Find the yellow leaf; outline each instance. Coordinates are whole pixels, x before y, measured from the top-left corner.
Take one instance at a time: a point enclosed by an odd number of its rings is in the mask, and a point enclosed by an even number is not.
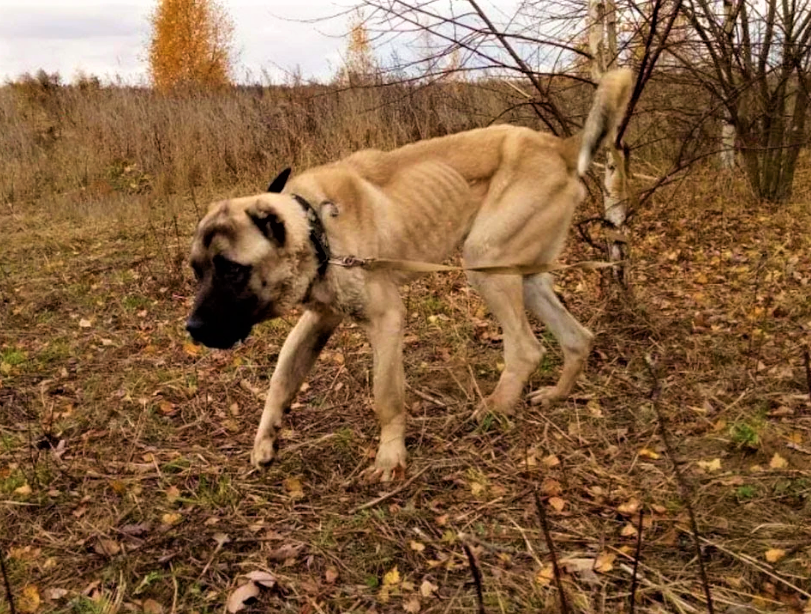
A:
[[[397,566],[396,566],[385,574],[383,578],[383,586],[394,586],[400,583],[400,575]]]
[[[556,480],[550,478],[546,478],[542,484],[541,488],[541,492],[546,495],[554,497],[561,494],[562,490],[561,484]]]
[[[782,457],[779,453],[775,453],[771,460],[769,464],[770,468],[775,469],[782,469],[787,467],[788,463],[786,459]]]
[[[201,351],[201,346],[190,342],[183,345],[183,349],[186,354],[190,356],[196,356],[200,355]]]
[[[782,549],[771,549],[765,552],[765,556],[766,560],[771,563],[775,563],[779,561],[786,556],[786,551]]]
[[[554,455],[550,455],[545,457],[542,462],[548,467],[554,467],[560,464],[560,461],[558,457]]]
[[[535,579],[536,583],[542,586],[548,586],[554,578],[554,569],[551,564],[547,564],[536,574]]]
[[[31,486],[26,483],[19,487],[14,490],[14,494],[21,496],[27,496],[31,495],[32,491]]]
[[[177,500],[180,496],[180,490],[175,486],[170,486],[166,491],[166,496],[169,502],[171,503]]]
[[[423,552],[425,549],[425,545],[419,542],[413,540],[411,541],[410,542],[410,548],[415,551],[418,552]]]
[[[621,536],[626,537],[632,537],[637,535],[637,530],[635,526],[631,523],[627,523],[621,531]]]
[[[617,507],[617,511],[621,514],[631,516],[637,513],[641,504],[637,499],[633,498],[622,504]]]
[[[471,493],[475,496],[480,495],[485,489],[484,485],[478,482],[470,482]]]
[[[602,573],[607,573],[613,570],[613,563],[616,558],[616,554],[608,552],[603,552],[597,557],[594,568],[597,572]]]
[[[566,501],[559,497],[551,497],[548,501],[551,507],[558,512],[562,512],[566,505]]]
[[[654,451],[647,448],[642,448],[644,449],[639,450],[638,455],[641,457],[653,460],[659,459],[660,455]]]
[[[712,472],[717,471],[721,469],[721,458],[716,458],[710,461],[698,461],[698,466],[704,470],[708,472]]]
[[[303,487],[300,479],[296,477],[292,477],[284,480],[283,484],[285,489],[290,497],[295,500],[300,499],[304,497]]]
[[[40,595],[38,589],[35,585],[26,585],[23,589],[17,605],[18,611],[24,614],[34,614],[39,608],[41,601]]]
[[[424,580],[420,586],[420,593],[424,598],[428,598],[439,588],[428,580]]]
[[[165,513],[162,517],[162,522],[167,525],[174,525],[178,523],[182,520],[182,516],[178,513]]]

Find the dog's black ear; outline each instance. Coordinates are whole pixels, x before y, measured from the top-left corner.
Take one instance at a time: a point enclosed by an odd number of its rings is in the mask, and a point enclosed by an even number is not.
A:
[[[282,247],[285,245],[286,237],[286,228],[284,223],[278,215],[272,211],[253,211],[248,213],[251,219],[267,239]]]
[[[280,172],[275,179],[272,180],[268,187],[267,192],[272,193],[281,193],[284,188],[287,181],[291,172],[291,168],[287,167]]]

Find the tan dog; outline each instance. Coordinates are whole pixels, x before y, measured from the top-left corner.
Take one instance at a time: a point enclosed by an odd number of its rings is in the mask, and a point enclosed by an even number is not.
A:
[[[187,327],[193,338],[209,346],[225,348],[246,337],[255,323],[283,314],[299,303],[305,311],[285,342],[273,373],[251,460],[258,467],[273,460],[283,415],[336,326],[347,316],[363,325],[373,347],[375,407],[381,430],[374,475],[385,481],[406,464],[403,355],[404,307],[397,288],[414,272],[340,267],[333,259],[348,256],[442,262],[461,244],[465,265],[552,263],[561,251],[574,211],[586,194],[580,179],[605,137],[612,138],[631,96],[632,74],[622,69],[604,75],[582,133],[566,139],[510,125],[499,125],[414,143],[390,152],[363,150],[335,163],[310,169],[286,183],[289,169],[281,174],[264,194],[215,203],[198,227],[190,258],[201,286]],[[542,320],[563,347],[564,365],[556,386],[530,394],[532,403],[555,401],[569,394],[590,352],[592,334],[572,317],[555,295],[550,274],[523,275],[469,272],[469,282],[481,295],[503,329],[505,367],[484,408],[510,413],[545,351],[531,330],[525,308]]]

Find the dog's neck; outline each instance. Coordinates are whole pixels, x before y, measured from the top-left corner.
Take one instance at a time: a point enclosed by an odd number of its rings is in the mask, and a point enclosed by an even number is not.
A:
[[[312,245],[316,259],[318,262],[318,277],[323,277],[330,260],[331,256],[328,238],[324,227],[319,215],[311,204],[305,198],[293,193],[293,197],[299,204],[305,212],[310,228],[309,238]]]

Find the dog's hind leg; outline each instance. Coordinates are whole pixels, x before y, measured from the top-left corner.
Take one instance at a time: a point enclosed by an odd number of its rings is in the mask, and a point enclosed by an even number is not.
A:
[[[406,468],[405,427],[406,417],[404,404],[405,394],[405,385],[403,361],[403,340],[405,321],[405,308],[395,285],[384,282],[368,284],[368,297],[367,318],[365,328],[372,347],[374,367],[373,382],[375,409],[380,425],[380,443],[375,460],[373,478],[387,482],[399,471]]]
[[[584,366],[590,351],[593,334],[578,322],[561,303],[554,291],[551,274],[546,273],[528,276],[524,280],[524,300],[527,308],[543,321],[558,341],[563,351],[564,361],[562,372],[556,385],[533,392],[529,396],[530,403],[534,405],[550,403],[568,396]]]
[[[260,423],[256,436],[251,459],[253,466],[260,467],[272,462],[276,449],[276,438],[281,427],[283,414],[292,401],[319,354],[342,319],[339,313],[306,310],[283,344],[271,381]]]
[[[477,416],[482,417],[484,411],[491,410],[502,413],[510,414],[521,397],[524,387],[543,356],[545,350],[535,337],[528,321],[524,307],[522,284],[522,277],[518,275],[490,275],[470,271],[468,276],[471,284],[482,296],[503,330],[505,366],[495,389],[477,411]]]

